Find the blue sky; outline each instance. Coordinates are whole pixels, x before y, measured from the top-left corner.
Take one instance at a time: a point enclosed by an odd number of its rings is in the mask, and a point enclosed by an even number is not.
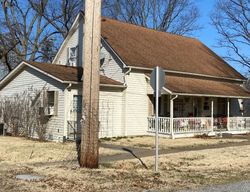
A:
[[[218,34],[215,28],[211,25],[210,16],[211,11],[213,11],[214,5],[216,1],[214,0],[197,0],[195,1],[200,10],[200,13],[201,17],[199,21],[200,25],[204,28],[195,34],[195,38],[196,37],[211,49],[220,56],[225,55],[226,55],[226,49],[224,48],[220,48],[216,47],[218,38],[219,38]],[[228,63],[232,66],[238,71],[244,75],[246,75],[247,71],[247,68],[244,67],[240,64],[230,62],[232,63]]]

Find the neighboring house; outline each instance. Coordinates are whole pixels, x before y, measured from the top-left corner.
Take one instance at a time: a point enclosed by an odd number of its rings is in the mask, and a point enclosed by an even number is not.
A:
[[[154,107],[153,91],[149,84],[151,70],[156,66],[160,66],[166,72],[166,84],[162,91],[159,110],[160,115],[159,126],[160,133],[166,135],[184,136],[207,133],[213,134],[219,131],[237,133],[244,133],[250,131],[250,108],[248,101],[250,94],[247,88],[247,81],[244,77],[198,40],[177,35],[161,32],[106,18],[103,18],[101,35],[100,86],[100,117],[100,137],[108,137],[142,135],[152,134],[155,130]],[[56,106],[51,114],[47,132],[50,139],[57,139],[63,136],[73,139],[74,133],[80,126],[81,115],[82,73],[81,64],[84,47],[83,42],[84,20],[82,14],[79,13],[68,35],[62,44],[52,64],[23,62],[0,82],[0,96],[10,96],[31,87],[42,88],[46,86]]]

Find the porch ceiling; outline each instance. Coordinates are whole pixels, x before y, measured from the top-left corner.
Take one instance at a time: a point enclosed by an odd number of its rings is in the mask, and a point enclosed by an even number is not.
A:
[[[169,90],[174,94],[187,95],[198,95],[224,97],[246,98],[250,98],[250,91],[247,91],[243,86],[238,83],[213,79],[208,79],[193,77],[181,76],[177,76],[167,75],[166,78],[166,82],[165,87]]]

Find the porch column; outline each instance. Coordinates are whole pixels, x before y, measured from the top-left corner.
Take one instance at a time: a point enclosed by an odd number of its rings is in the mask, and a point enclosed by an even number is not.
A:
[[[230,100],[228,97],[227,102],[227,128],[228,132],[230,128],[230,122],[229,124],[230,120]]]
[[[172,98],[170,100],[170,130],[172,139],[174,139],[173,123],[173,102],[174,102]]]
[[[213,132],[214,120],[213,114],[214,112],[214,103],[212,98],[211,103],[211,128]]]
[[[175,99],[179,96],[177,95],[174,97],[170,97],[170,130],[172,139],[174,139],[174,128],[173,124],[174,124],[173,118],[174,116],[174,99]]]

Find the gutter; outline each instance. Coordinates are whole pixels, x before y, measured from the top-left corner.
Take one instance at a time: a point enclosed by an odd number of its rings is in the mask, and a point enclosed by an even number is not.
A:
[[[124,86],[127,86],[126,78],[126,74],[127,76],[131,71],[132,70],[130,66],[128,69],[129,70],[124,73],[124,78],[123,76],[124,80]],[[127,67],[126,66],[126,68],[127,68]]]
[[[127,86],[122,85],[118,85],[106,84],[100,84],[101,87],[107,87],[120,88],[126,88]]]
[[[68,89],[72,87],[72,83],[68,83],[70,84],[65,88]]]
[[[229,98],[240,99],[238,98],[246,99],[250,99],[250,95],[249,97],[245,96],[232,96],[220,95],[216,95],[202,94],[198,94],[182,93],[172,93],[175,94],[182,96],[189,96],[204,97],[210,97],[225,98]]]
[[[68,81],[64,81],[61,83],[70,84],[81,84],[82,82]]]
[[[178,97],[177,93],[173,98],[170,99],[173,101],[178,98]]]

